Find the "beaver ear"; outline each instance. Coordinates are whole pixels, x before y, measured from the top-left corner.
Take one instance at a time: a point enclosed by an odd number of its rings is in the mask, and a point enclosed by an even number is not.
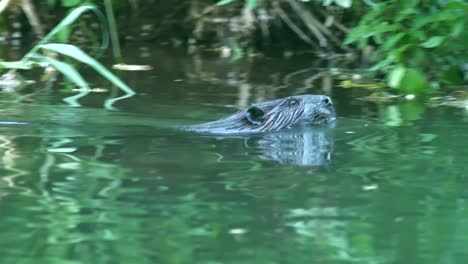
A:
[[[253,125],[259,125],[263,122],[265,113],[261,108],[254,106],[250,106],[246,111],[245,115],[248,121]]]

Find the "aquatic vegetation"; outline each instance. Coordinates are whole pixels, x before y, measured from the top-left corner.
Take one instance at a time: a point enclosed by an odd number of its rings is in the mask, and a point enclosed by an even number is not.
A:
[[[116,101],[134,95],[135,92],[104,66],[95,59],[83,51],[78,47],[71,44],[57,43],[51,42],[58,35],[69,29],[72,24],[84,13],[88,11],[94,12],[98,18],[102,27],[106,28],[106,21],[104,16],[95,6],[89,5],[83,5],[73,10],[54,28],[44,37],[19,61],[10,62],[0,61],[0,69],[21,70],[28,70],[39,67],[47,69],[53,68],[58,71],[80,88],[80,93],[63,100],[72,106],[80,106],[77,100],[91,92],[89,85],[77,70],[73,64],[63,60],[58,60],[58,55],[70,58],[89,66],[124,92],[124,96],[107,100],[105,104],[106,108],[112,108],[112,104]],[[102,44],[101,48],[105,49],[108,45],[108,35],[107,28],[102,33]]]

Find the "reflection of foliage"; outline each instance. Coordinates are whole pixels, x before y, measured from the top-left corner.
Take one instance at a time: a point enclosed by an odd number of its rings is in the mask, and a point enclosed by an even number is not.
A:
[[[3,238],[0,242],[0,253],[4,262],[13,262],[21,256],[22,263],[180,263],[252,263],[252,258],[257,263],[389,263],[399,261],[403,263],[439,263],[440,258],[458,258],[465,263],[464,246],[467,240],[465,198],[466,177],[462,175],[468,151],[459,144],[466,139],[465,127],[461,125],[452,129],[436,126],[429,120],[419,126],[359,126],[355,123],[354,133],[342,139],[343,128],[336,127],[337,139],[332,164],[325,167],[295,167],[246,156],[244,139],[220,139],[152,130],[137,137],[57,136],[53,133],[4,138],[0,154],[10,155],[0,163],[7,173],[15,173],[11,167],[28,172],[14,179],[15,186],[2,187],[0,228]],[[433,118],[448,119],[454,112],[430,113]],[[361,187],[372,181],[378,186],[370,190]],[[351,126],[342,125],[348,132]],[[407,118],[402,110],[400,118]]]

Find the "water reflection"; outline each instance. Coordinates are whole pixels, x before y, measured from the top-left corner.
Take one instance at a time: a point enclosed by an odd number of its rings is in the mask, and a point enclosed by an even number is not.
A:
[[[56,105],[65,96],[46,88],[20,100],[34,99],[35,103],[14,103],[14,94],[2,94],[4,102],[0,102],[0,150],[0,235],[0,257],[4,263],[67,263],[252,263],[253,258],[258,263],[438,263],[468,263],[465,247],[468,240],[467,152],[466,113],[447,108],[422,109],[416,100],[398,105],[369,105],[350,98],[358,97],[359,90],[332,90],[340,115],[344,116],[333,129],[310,129],[221,139],[162,128],[221,117],[230,111],[225,105],[242,107],[251,103],[303,92],[318,92],[336,85],[329,77],[307,69],[311,66],[309,61],[302,63],[282,60],[240,67],[238,72],[203,61],[199,68],[169,57],[158,60],[158,78],[135,76],[133,82],[145,96],[120,101],[118,105],[134,114],[90,108],[73,108]],[[88,105],[102,106],[103,98],[92,93],[81,100]],[[379,127],[373,122],[349,119],[364,116],[380,120]],[[209,104],[223,107],[203,107]],[[226,85],[227,75],[231,86]]]
[[[253,136],[246,138],[246,145],[248,149],[248,155],[253,155],[265,160],[272,160],[284,164],[310,166],[319,166],[328,164],[331,161],[333,148],[333,138],[331,134],[331,129],[323,128],[306,128],[295,130]]]

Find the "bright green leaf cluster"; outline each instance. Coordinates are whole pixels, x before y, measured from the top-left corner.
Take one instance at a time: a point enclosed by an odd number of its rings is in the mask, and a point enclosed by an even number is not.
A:
[[[405,93],[421,93],[427,91],[429,80],[438,84],[456,84],[460,85],[463,80],[461,66],[468,61],[468,32],[468,5],[467,1],[451,0],[440,1],[436,0],[410,0],[404,1],[390,0],[376,5],[366,13],[358,25],[349,32],[345,41],[346,44],[355,43],[361,48],[371,45],[377,47],[372,59],[376,62],[372,70],[383,70],[389,73],[387,77],[389,86]]]
[[[417,69],[406,68],[399,66],[390,71],[388,81],[389,86],[393,88],[398,89],[404,93],[409,94],[421,94],[426,90],[428,86],[426,78],[424,74]]]

